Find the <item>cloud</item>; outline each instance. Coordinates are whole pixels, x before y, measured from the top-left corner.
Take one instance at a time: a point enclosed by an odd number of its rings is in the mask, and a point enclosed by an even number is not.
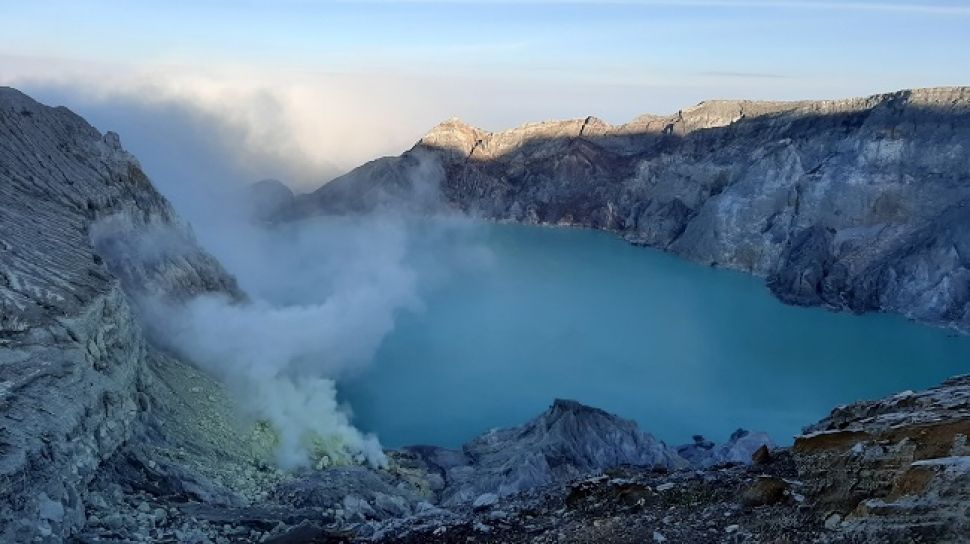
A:
[[[585,103],[624,103],[619,100],[600,101],[576,98],[596,92],[585,84],[559,85],[555,79],[541,83],[443,76],[429,77],[403,73],[359,74],[245,67],[211,66],[203,70],[183,66],[114,64],[34,57],[0,55],[0,83],[17,87],[45,103],[70,107],[103,131],[112,129],[121,135],[123,145],[137,156],[153,181],[193,223],[206,219],[205,209],[195,211],[199,187],[208,193],[207,202],[228,198],[243,185],[265,178],[278,178],[298,190],[312,190],[336,176],[376,157],[398,154],[412,146],[428,130],[442,120],[457,115],[474,122],[489,121],[490,129],[519,124],[538,116],[557,117],[587,115]],[[179,200],[182,186],[188,186],[193,199]],[[538,103],[547,111],[533,112]]]
[[[165,134],[169,141],[157,138],[133,149],[154,175],[152,165],[162,170],[184,157],[165,157],[157,162],[152,160],[162,146],[178,144],[178,152],[189,156],[190,161],[208,160],[205,170],[218,163],[223,169],[215,175],[253,175],[242,184],[266,177],[280,177],[295,185],[316,186],[344,171],[379,154],[397,154],[411,145],[423,132],[413,123],[389,123],[384,113],[389,102],[400,99],[407,88],[399,85],[394,92],[365,78],[351,78],[333,74],[289,75],[275,81],[272,74],[245,70],[213,70],[207,74],[179,67],[161,67],[139,70],[126,65],[119,66],[63,62],[48,69],[49,64],[35,59],[23,59],[0,74],[0,83],[17,86],[45,101],[67,104],[100,127],[120,132],[127,147],[132,148],[132,139],[144,138],[145,126]]]

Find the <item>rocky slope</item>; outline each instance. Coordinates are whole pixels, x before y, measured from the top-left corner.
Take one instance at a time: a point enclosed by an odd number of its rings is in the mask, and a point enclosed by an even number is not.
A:
[[[219,263],[197,246],[191,234],[112,133],[103,135],[65,108],[49,108],[12,89],[0,89],[0,333],[0,541],[58,542],[70,537],[83,541],[165,541],[256,540],[308,520],[339,527],[410,515],[435,503],[454,506],[560,482],[622,462],[673,469],[688,465],[677,453],[623,419],[564,400],[525,427],[489,433],[457,452],[427,447],[391,453],[392,465],[387,471],[351,466],[286,474],[272,467],[273,432],[238,418],[221,385],[190,365],[155,347],[139,323],[139,301],[161,299],[176,303],[204,293],[219,292],[244,303],[245,297]]]
[[[503,132],[486,132],[453,119],[439,125],[402,156],[375,160],[299,199],[277,219],[358,209],[407,194],[417,180],[432,178],[449,204],[492,219],[556,225],[576,225],[613,231],[635,243],[664,249],[702,263],[737,268],[765,277],[776,295],[787,302],[857,311],[890,311],[932,323],[970,330],[970,247],[967,206],[970,190],[970,87],[911,90],[856,99],[804,102],[711,101],[668,116],[646,116],[616,127],[594,118],[532,124]]]
[[[493,430],[466,444],[461,451],[427,446],[405,449],[417,457],[425,472],[442,475],[438,502],[444,506],[455,506],[470,502],[494,501],[503,496],[557,482],[565,482],[596,470],[621,465],[633,465],[673,470],[691,466],[677,452],[638,428],[634,422],[620,419],[603,411],[582,405],[574,401],[556,400],[547,412],[520,427]]]
[[[797,439],[792,449],[761,447],[741,431],[715,450],[733,453],[734,458],[692,467],[666,447],[651,441],[631,448],[644,435],[622,419],[576,403],[559,401],[534,420],[520,427],[486,433],[457,451],[419,446],[389,453],[391,462],[387,470],[343,467],[283,474],[263,464],[231,466],[240,472],[233,477],[185,469],[195,463],[156,452],[119,455],[108,461],[88,495],[88,523],[79,536],[81,542],[155,541],[308,543],[313,542],[509,542],[821,542],[825,543],[962,542],[970,523],[967,512],[970,466],[966,443],[967,403],[970,379],[962,376],[931,390],[840,407]],[[218,467],[218,456],[210,453],[205,462]],[[540,475],[523,486],[522,474]],[[483,443],[494,447],[481,457]]]
[[[537,488],[554,488],[620,464],[665,472],[692,466],[672,449],[636,428],[634,423],[572,401],[557,401],[545,412],[521,427],[489,431],[456,451],[423,445],[387,452],[390,462],[386,470],[357,466],[342,466],[282,473],[256,458],[220,459],[238,454],[230,439],[185,439],[199,434],[176,431],[180,444],[205,453],[177,451],[144,435],[107,463],[101,476],[93,484],[87,525],[80,534],[85,542],[148,539],[256,541],[264,537],[296,542],[313,541],[297,535],[340,535],[353,540],[378,538],[391,527],[408,526],[421,520],[461,519],[462,513],[490,508]],[[746,460],[764,440],[733,441],[722,446],[723,450],[743,451]],[[198,426],[199,420],[183,410],[167,424],[166,434],[172,433],[172,426]],[[188,398],[189,406],[217,411],[223,402],[202,406]],[[227,425],[220,423],[214,429],[218,434]],[[204,430],[212,433],[212,418]],[[210,396],[211,383],[202,397]],[[227,422],[227,415],[214,419]]]
[[[844,530],[866,534],[869,538],[891,540],[902,531],[931,539],[947,537],[956,540],[970,531],[970,444],[970,375],[949,380],[939,387],[918,393],[908,391],[875,402],[861,402],[836,408],[829,417],[805,430],[805,434],[797,438],[793,448],[802,475],[808,483],[807,493],[814,497],[816,509],[826,512],[826,523]]]
[[[388,453],[389,465],[381,470],[358,466],[320,467],[285,473],[273,467],[273,430],[241,418],[223,386],[190,364],[158,349],[140,326],[139,301],[147,298],[177,302],[212,291],[246,302],[231,276],[201,248],[112,132],[102,135],[67,109],[42,106],[15,90],[0,88],[0,542],[488,542],[692,541],[957,542],[967,530],[969,378],[954,379],[933,390],[841,407],[798,439],[791,450],[773,448],[764,434],[739,431],[718,447],[698,436],[693,443],[672,449],[622,418],[570,401],[556,400],[548,410],[520,427],[490,431],[456,450],[421,445]],[[400,159],[370,166],[384,177],[350,205],[338,199],[345,210],[412,193],[416,185],[449,171],[432,151],[419,149]],[[614,134],[610,144],[619,154],[636,136]],[[425,184],[418,203],[433,205]]]
[[[69,110],[42,106],[14,89],[0,88],[0,407],[0,540],[19,543],[46,536],[57,540],[84,525],[84,491],[100,467],[131,435],[137,416],[151,404],[149,362],[154,354],[139,330],[126,290],[178,297],[214,290],[238,295],[234,280],[195,244],[166,201],[152,187],[134,158],[122,149],[115,133],[101,134]],[[134,234],[159,228],[171,234],[168,248],[160,248],[150,259],[126,260],[121,252]]]
[[[703,470],[662,471],[627,466],[596,472],[563,485],[552,485],[510,496],[498,503],[486,503],[445,513],[432,511],[379,525],[373,539],[383,542],[569,542],[606,542],[629,543],[658,542],[832,542],[847,543],[890,542],[965,542],[970,526],[970,449],[967,444],[970,428],[970,376],[963,376],[921,393],[905,392],[889,398],[838,407],[826,418],[805,430],[791,449],[757,449],[750,464],[720,463]]]

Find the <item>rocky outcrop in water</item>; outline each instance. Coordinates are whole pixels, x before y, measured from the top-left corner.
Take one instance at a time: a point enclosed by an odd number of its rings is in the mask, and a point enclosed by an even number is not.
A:
[[[745,270],[764,277],[775,294],[787,302],[864,312],[882,309],[927,322],[970,330],[970,218],[967,210],[970,189],[970,87],[911,90],[854,99],[802,102],[711,101],[668,116],[646,116],[616,127],[594,118],[531,124],[503,132],[486,132],[454,119],[441,123],[402,156],[375,160],[299,198],[279,219],[360,209],[405,192],[401,189],[425,173],[440,170],[440,192],[450,205],[493,219],[542,224],[583,226],[613,231],[634,243],[660,248],[702,263]]]

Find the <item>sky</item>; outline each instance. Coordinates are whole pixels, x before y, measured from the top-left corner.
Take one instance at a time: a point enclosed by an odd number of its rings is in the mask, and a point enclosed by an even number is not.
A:
[[[280,178],[299,189],[310,189],[367,160],[405,150],[438,122],[455,116],[492,131],[536,120],[593,116],[618,124],[644,113],[671,113],[709,98],[812,99],[857,96],[908,88],[970,84],[970,1],[857,0],[853,1],[774,0],[467,1],[183,0],[155,1],[89,0],[0,0],[0,84],[17,87],[45,103],[69,106],[102,130],[116,130],[161,186],[169,178],[245,183],[268,177]]]

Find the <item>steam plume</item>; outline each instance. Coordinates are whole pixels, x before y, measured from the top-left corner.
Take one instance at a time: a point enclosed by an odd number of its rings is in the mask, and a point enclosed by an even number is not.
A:
[[[469,221],[442,213],[427,217],[428,206],[422,204],[420,217],[409,206],[385,205],[363,215],[323,217],[266,229],[247,222],[235,205],[225,208],[203,225],[203,244],[238,278],[250,300],[241,304],[224,296],[206,295],[181,303],[156,295],[143,297],[138,303],[152,339],[223,380],[251,418],[269,421],[279,436],[279,463],[286,468],[307,465],[314,453],[324,453],[332,460],[381,465],[386,462],[376,437],[362,433],[352,426],[350,408],[339,404],[336,382],[371,362],[384,337],[393,329],[396,316],[403,311],[421,311],[421,291],[432,287],[457,266],[482,266],[482,254],[475,244],[446,246],[462,250],[441,253],[436,242],[441,236],[474,236]],[[411,171],[413,195],[424,204],[436,192],[440,169],[421,160]],[[170,242],[171,232],[143,232],[129,258],[185,247]],[[102,237],[111,232],[110,222],[103,222],[93,232]]]

